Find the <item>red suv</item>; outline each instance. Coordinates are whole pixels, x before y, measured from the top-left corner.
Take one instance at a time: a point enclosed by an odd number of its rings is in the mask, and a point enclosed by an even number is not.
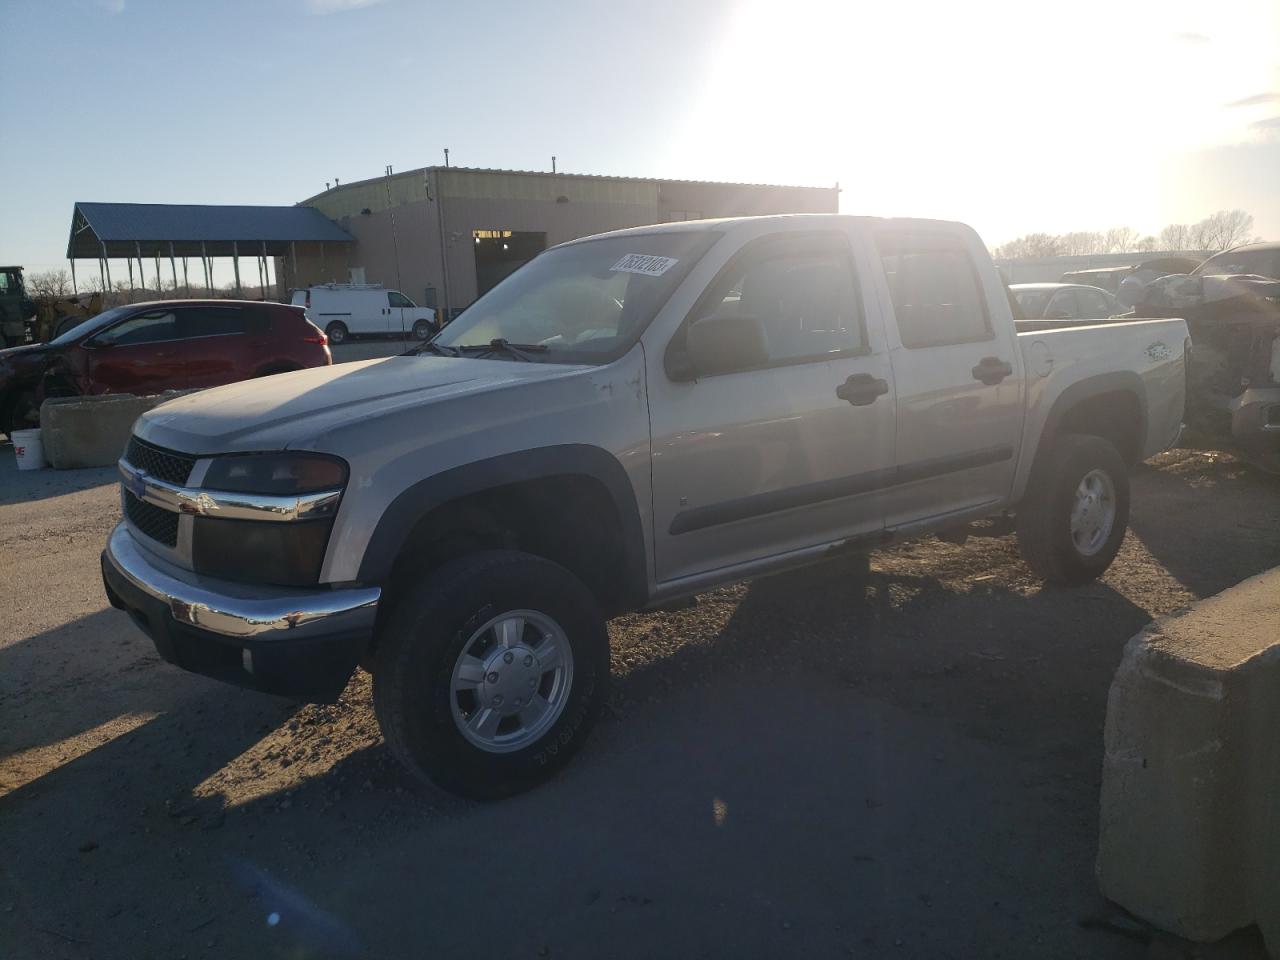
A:
[[[153,394],[164,390],[208,387],[271,374],[333,363],[325,334],[306,319],[302,308],[276,303],[218,300],[179,300],[126,305],[108,310],[74,327],[48,343],[0,350],[0,431],[6,432],[38,423],[39,402],[46,396],[88,395],[112,393]]]

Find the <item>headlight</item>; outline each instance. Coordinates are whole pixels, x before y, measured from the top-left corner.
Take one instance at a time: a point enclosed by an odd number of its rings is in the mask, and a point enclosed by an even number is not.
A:
[[[345,462],[337,458],[319,454],[289,453],[269,453],[231,456],[214,459],[205,476],[202,486],[207,489],[234,492],[286,495],[324,491],[344,486],[349,475]]]
[[[192,561],[195,572],[229,580],[292,586],[313,586],[317,583],[333,521],[332,516],[306,520],[230,519],[214,516],[196,516],[192,527]],[[347,463],[337,458],[320,454],[286,452],[227,456],[213,459],[201,485],[206,490],[242,494],[251,502],[255,493],[267,497],[287,497],[343,489],[348,479]]]

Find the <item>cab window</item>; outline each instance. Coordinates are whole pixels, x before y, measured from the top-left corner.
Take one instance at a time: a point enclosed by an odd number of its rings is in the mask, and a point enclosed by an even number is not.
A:
[[[699,308],[693,320],[715,315],[740,315],[759,319],[766,337],[770,364],[778,364],[827,359],[833,355],[863,352],[866,342],[848,242],[842,237],[832,235],[765,240],[729,264]]]
[[[906,348],[919,348],[990,340],[994,337],[976,269],[965,246],[958,239],[942,234],[885,233],[876,238],[902,343]]]
[[[388,295],[389,306],[393,308],[414,308],[416,305],[401,293],[392,290]]]

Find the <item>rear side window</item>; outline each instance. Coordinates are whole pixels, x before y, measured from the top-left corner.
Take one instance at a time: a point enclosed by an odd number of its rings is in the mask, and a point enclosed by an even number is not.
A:
[[[243,308],[233,307],[195,307],[182,310],[179,325],[182,338],[188,338],[242,334],[248,332],[249,320],[246,312]]]
[[[1067,290],[1062,290],[1055,293],[1051,298],[1044,312],[1044,316],[1049,319],[1073,319],[1078,318],[1082,315],[1078,305],[1075,291]]]
[[[902,342],[908,349],[991,340],[993,335],[976,269],[965,246],[958,239],[942,234],[911,234],[885,233],[876,238]]]
[[[1082,317],[1090,319],[1107,317],[1112,313],[1110,303],[1102,293],[1090,290],[1079,290],[1077,294],[1077,299],[1080,304]]]

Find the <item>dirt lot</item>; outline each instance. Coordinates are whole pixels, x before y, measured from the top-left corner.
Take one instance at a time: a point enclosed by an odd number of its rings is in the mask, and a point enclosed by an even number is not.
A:
[[[709,592],[684,611],[621,618],[613,623],[615,690],[607,717],[570,769],[547,787],[503,804],[480,807],[413,786],[388,759],[370,712],[368,676],[358,674],[338,705],[302,707],[185,674],[163,663],[125,616],[105,606],[96,557],[118,510],[110,470],[16,475],[8,447],[0,447],[0,579],[7,595],[0,635],[0,955],[7,958],[346,957],[1089,957],[1256,957],[1257,939],[1247,933],[1208,951],[1095,925],[1109,914],[1091,878],[1105,692],[1125,641],[1151,618],[1280,563],[1280,484],[1222,453],[1176,450],[1135,475],[1132,531],[1106,580],[1082,590],[1043,589],[1026,571],[1010,538],[950,546],[929,540],[876,554],[865,577],[852,561]]]

